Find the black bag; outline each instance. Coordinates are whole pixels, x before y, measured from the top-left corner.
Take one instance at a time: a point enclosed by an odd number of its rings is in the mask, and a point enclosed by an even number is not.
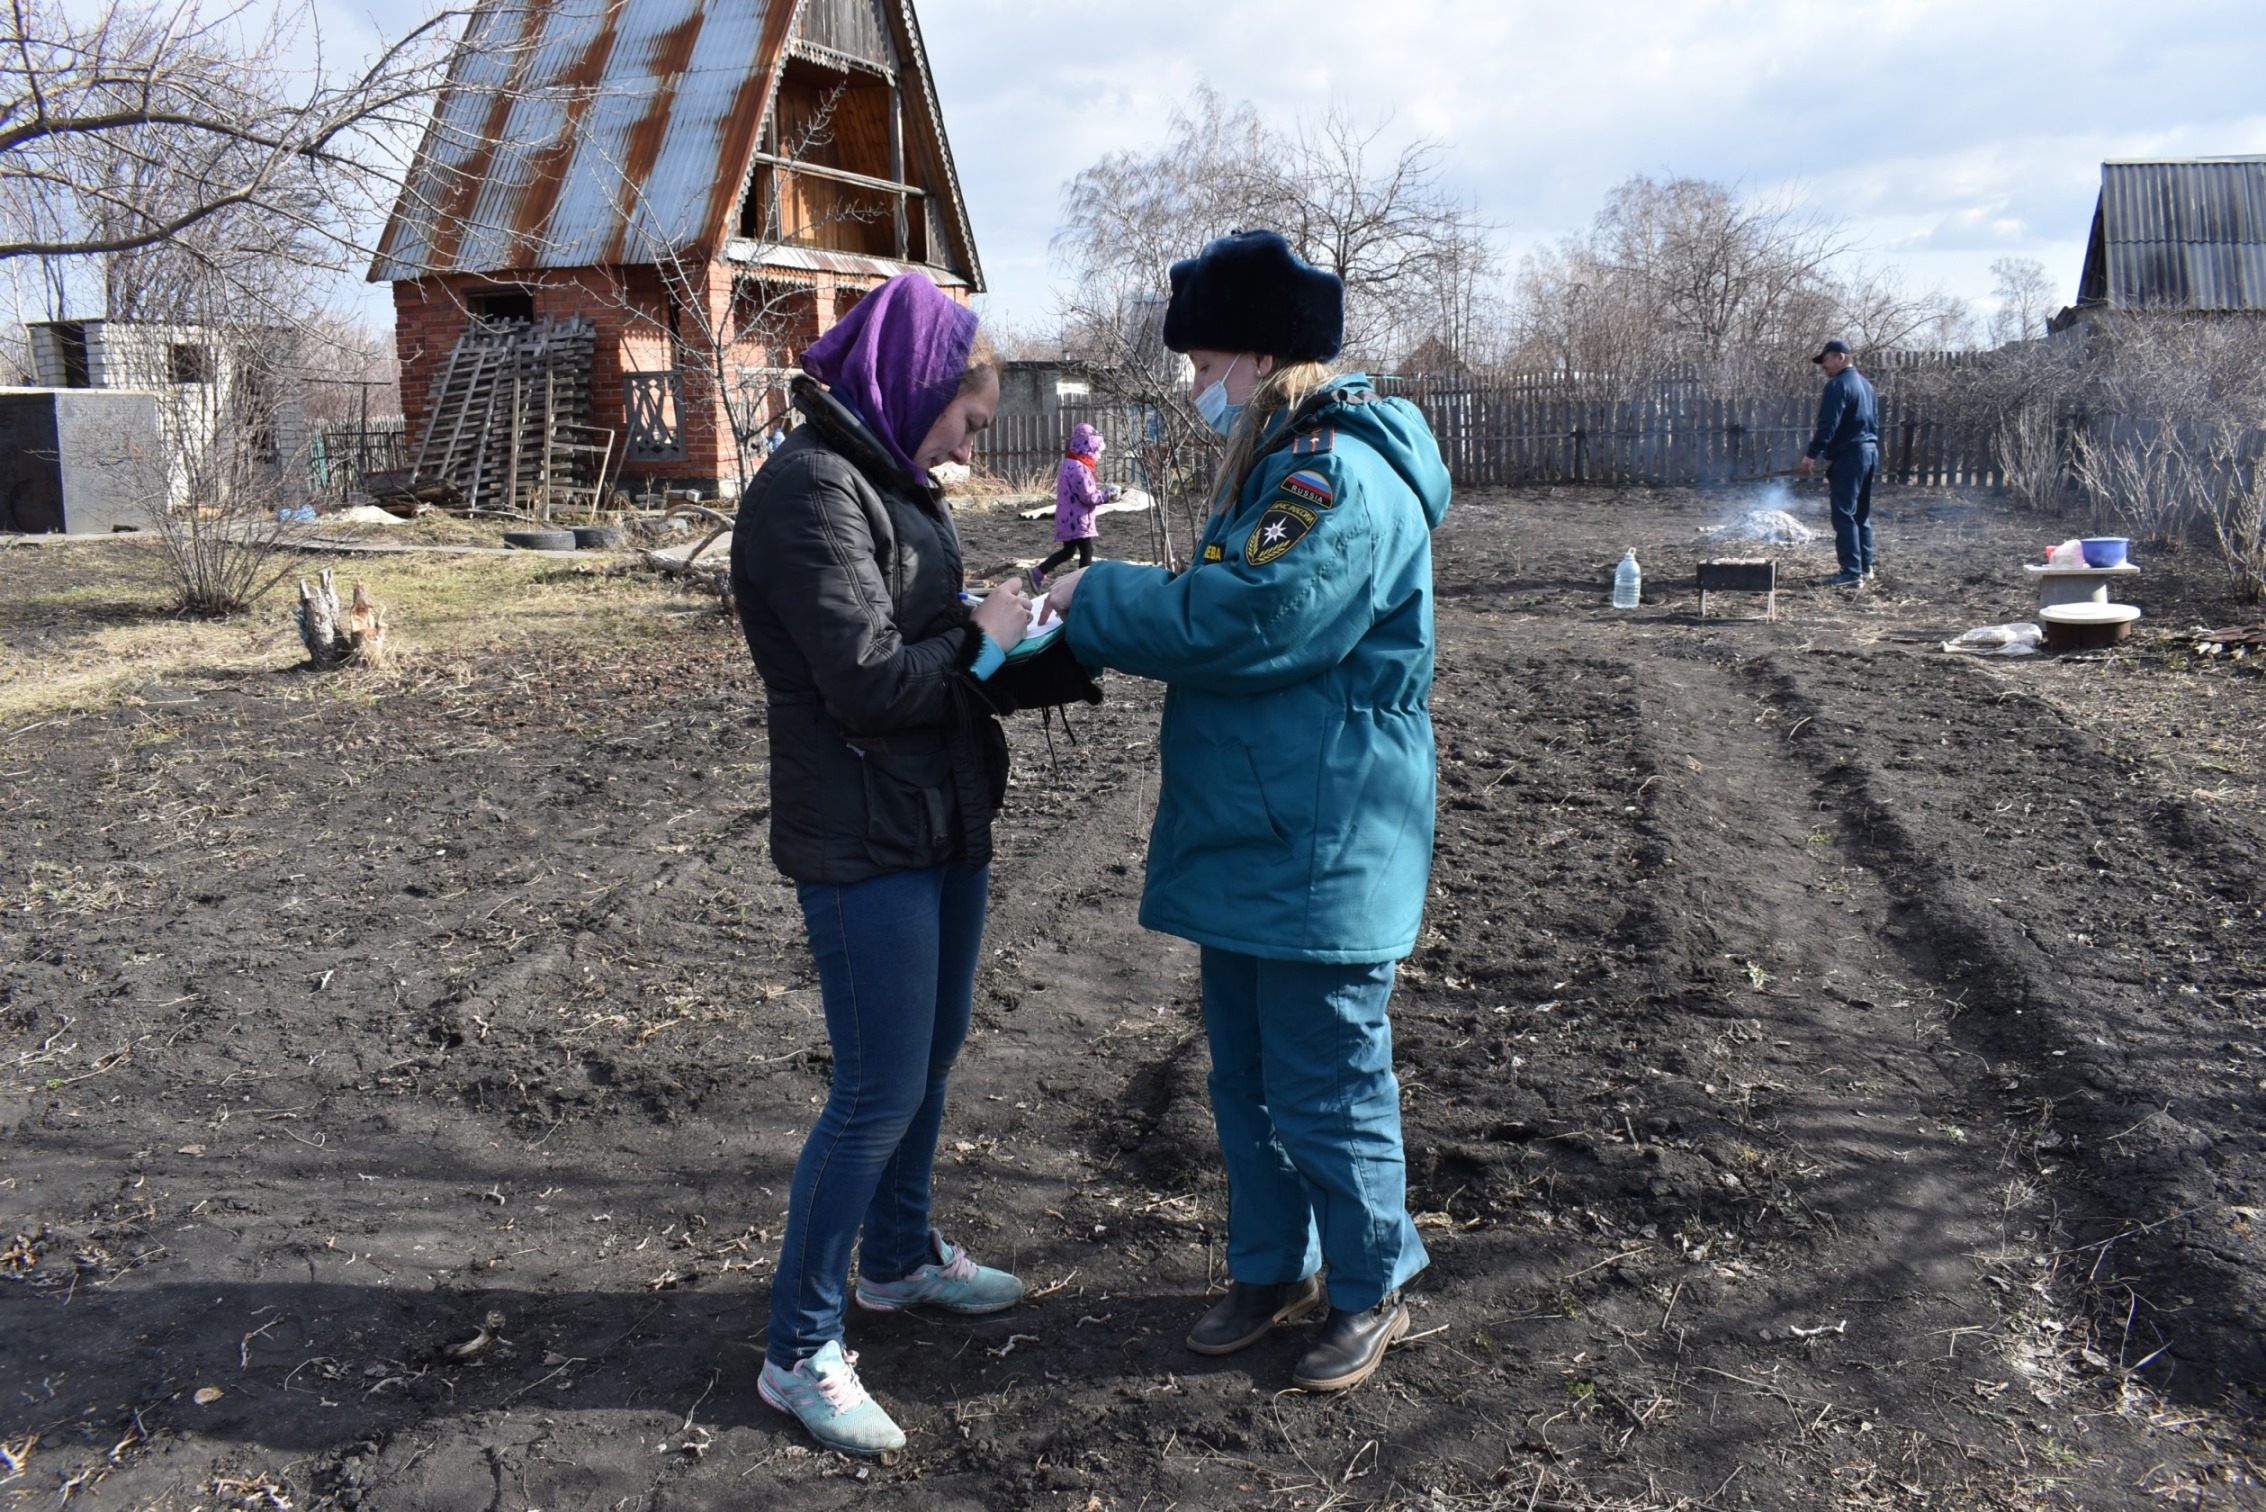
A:
[[[1025,657],[1011,657],[981,685],[987,697],[1003,714],[1021,709],[1048,709],[1076,702],[1099,706],[1104,697],[1097,680],[1078,661],[1065,635],[1057,635],[1049,645]]]

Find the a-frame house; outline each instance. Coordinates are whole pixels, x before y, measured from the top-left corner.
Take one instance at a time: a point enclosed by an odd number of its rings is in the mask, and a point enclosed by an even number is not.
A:
[[[960,299],[982,290],[981,270],[911,0],[490,0],[475,16],[368,276],[392,282],[408,445],[428,474],[466,471],[481,423],[491,482],[508,443],[518,481],[531,477],[517,438],[537,438],[545,412],[608,436],[608,476],[633,491],[643,485],[728,493],[744,472],[750,435],[776,414],[795,356],[870,287],[915,267]],[[542,331],[587,370],[587,383],[535,398],[499,358],[483,399],[461,346],[507,339],[514,328]],[[505,426],[493,416],[513,404],[524,417]]]

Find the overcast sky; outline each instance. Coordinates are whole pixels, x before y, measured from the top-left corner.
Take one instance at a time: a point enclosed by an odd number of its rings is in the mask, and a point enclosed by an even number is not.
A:
[[[1337,100],[1364,116],[1392,115],[1389,135],[1434,137],[1446,144],[1446,176],[1497,228],[1507,260],[1583,228],[1611,187],[1636,173],[1708,177],[1763,194],[1792,193],[1847,222],[1869,260],[1902,265],[1912,281],[1987,302],[1994,258],[2036,257],[2071,299],[2105,157],[2266,153],[2266,3],[2225,0],[1834,0],[1141,0],[927,0],[918,7],[996,309],[1023,325],[1042,325],[1055,295],[1047,248],[1064,180],[1107,151],[1161,141],[1169,113],[1199,81],[1285,120]]]
[[[1047,325],[1057,292],[1047,250],[1065,180],[1109,150],[1161,143],[1170,113],[1202,81],[1285,122],[1338,101],[1362,118],[1389,116],[1388,141],[1428,135],[1445,145],[1445,176],[1496,227],[1506,261],[1584,227],[1608,190],[1635,173],[1710,177],[1761,195],[1793,194],[1848,223],[1866,258],[1985,305],[1996,257],[2036,257],[2071,298],[2104,157],[2266,153],[2266,3],[2242,0],[1598,0],[920,0],[918,7],[996,312],[1027,328]],[[324,0],[334,16],[397,31],[414,16],[408,0]]]

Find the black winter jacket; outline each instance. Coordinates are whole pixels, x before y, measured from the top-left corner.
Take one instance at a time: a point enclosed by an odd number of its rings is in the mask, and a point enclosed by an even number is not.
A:
[[[742,503],[732,545],[732,576],[741,624],[767,695],[770,738],[771,843],[775,865],[795,881],[842,885],[955,860],[979,867],[991,857],[990,824],[1005,794],[1006,740],[980,688],[968,674],[982,641],[960,596],[964,570],[956,529],[935,488],[894,461],[852,413],[806,378],[793,391],[806,422],[762,465]]]

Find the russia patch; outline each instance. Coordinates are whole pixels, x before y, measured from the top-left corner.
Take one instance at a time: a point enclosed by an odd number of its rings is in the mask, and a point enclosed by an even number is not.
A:
[[[1202,560],[1206,562],[1221,562],[1224,558],[1224,552],[1222,547],[1216,544],[1205,546],[1202,553]]]
[[[1302,505],[1279,499],[1264,512],[1247,542],[1244,553],[1245,562],[1254,567],[1265,566],[1284,555],[1309,533],[1318,520],[1318,515]]]
[[[1334,505],[1334,489],[1325,475],[1313,470],[1299,470],[1284,478],[1280,486],[1285,491],[1325,509]]]

